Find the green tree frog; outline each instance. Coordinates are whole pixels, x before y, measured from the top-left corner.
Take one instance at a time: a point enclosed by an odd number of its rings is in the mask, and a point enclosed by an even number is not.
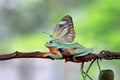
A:
[[[64,55],[65,56],[72,56],[75,60],[75,57],[82,56],[84,56],[91,53],[93,50],[92,48],[86,48],[78,43],[76,42],[72,44],[68,44],[58,39],[54,40],[50,40],[52,41],[46,43],[45,45],[49,50],[51,52],[48,52],[47,56],[49,56],[53,58],[54,59],[62,59]]]

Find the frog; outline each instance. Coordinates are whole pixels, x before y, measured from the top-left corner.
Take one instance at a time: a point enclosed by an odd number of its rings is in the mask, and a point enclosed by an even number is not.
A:
[[[63,40],[56,39],[54,40],[50,40],[48,43],[47,41],[45,45],[49,50],[51,52],[48,52],[47,56],[52,57],[54,59],[63,59],[64,56],[70,57],[71,55],[74,60],[75,60],[76,57],[83,56],[90,54],[93,50],[93,48],[86,48],[77,42],[69,44],[62,41]]]

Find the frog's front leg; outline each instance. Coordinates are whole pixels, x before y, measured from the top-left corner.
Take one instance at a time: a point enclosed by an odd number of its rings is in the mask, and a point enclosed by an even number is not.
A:
[[[48,51],[47,56],[52,58],[55,59],[62,59],[62,54],[60,53],[54,54],[50,52],[49,53]]]
[[[73,50],[69,53],[75,56],[73,56],[74,59],[79,56],[84,56],[91,53],[93,50],[93,48],[82,48],[74,50]]]

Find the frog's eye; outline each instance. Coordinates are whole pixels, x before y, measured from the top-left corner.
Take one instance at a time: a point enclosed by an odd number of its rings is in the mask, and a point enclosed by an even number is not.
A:
[[[54,43],[56,41],[52,40],[48,43]]]

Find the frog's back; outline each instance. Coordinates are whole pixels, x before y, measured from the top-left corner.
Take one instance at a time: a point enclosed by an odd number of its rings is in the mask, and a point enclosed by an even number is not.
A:
[[[70,44],[68,44],[66,43],[61,45],[61,47],[70,48],[76,46],[80,47],[79,46],[81,45],[77,42],[74,43]]]

